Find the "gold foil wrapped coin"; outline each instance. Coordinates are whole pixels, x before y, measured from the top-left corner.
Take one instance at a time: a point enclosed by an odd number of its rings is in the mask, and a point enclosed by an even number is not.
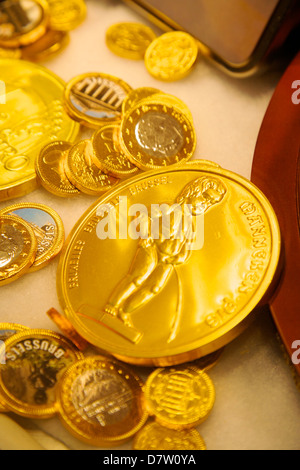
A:
[[[73,78],[66,86],[64,94],[64,102],[65,108],[71,118],[91,128],[97,128],[102,125],[121,120],[122,108],[122,104],[127,95],[132,89],[128,84],[116,77],[110,75],[98,73],[87,73]]]
[[[28,272],[35,259],[37,248],[37,242],[32,228],[22,219],[18,217],[0,214],[0,287],[16,280]]]
[[[0,58],[3,59],[7,58],[12,59],[21,59],[22,55],[21,49],[19,48],[11,49],[5,48],[1,48],[0,46]]]
[[[35,62],[41,62],[47,60],[52,57],[59,52],[68,45],[70,38],[68,33],[59,31],[49,30],[39,39],[32,44],[22,48],[21,53],[22,59]]]
[[[63,223],[56,211],[42,204],[34,203],[20,203],[7,207],[0,211],[0,215],[5,214],[15,215],[25,220],[31,227],[37,240],[37,249],[34,264],[31,266],[30,271],[35,271],[44,267],[61,251],[64,241],[64,237],[65,233]]]
[[[58,384],[67,368],[77,361],[83,359],[83,355],[74,347],[72,343],[61,335],[48,330],[36,329],[37,330],[23,331],[13,336],[6,341],[4,346],[6,363],[0,366],[0,390],[1,396],[10,411],[20,415],[32,418],[49,418],[57,412],[56,403],[56,391]]]
[[[65,169],[68,152],[73,146],[71,143],[62,141],[56,141],[50,143],[43,147],[38,156],[35,163],[36,175],[39,182],[46,190],[57,196],[64,197],[71,197],[80,194],[80,192],[70,181],[67,177]]]
[[[206,446],[204,441],[196,429],[181,430],[181,431],[166,428],[156,422],[152,422],[145,425],[143,429],[138,432],[133,441],[133,450],[145,450],[149,451],[154,450],[185,450],[189,451],[194,450],[206,450]]]
[[[101,195],[113,187],[119,180],[102,172],[99,168],[95,166],[93,162],[89,165],[86,162],[88,157],[85,155],[92,151],[91,149],[91,144],[89,140],[85,140],[76,144],[68,151],[65,168],[66,174],[68,178],[74,186],[82,192],[86,194],[97,196]]]
[[[79,126],[66,115],[63,109],[62,98],[64,84],[56,75],[42,67],[29,62],[10,59],[0,59],[1,79],[5,83],[6,103],[1,105],[0,118],[0,200],[6,200],[24,195],[36,188],[37,184],[35,168],[35,160],[41,149],[52,140],[65,140],[73,142],[78,134]]]
[[[104,172],[117,178],[124,179],[138,174],[140,170],[130,161],[117,145],[114,137],[115,133],[118,133],[119,128],[119,124],[109,124],[111,125],[104,126],[94,133],[92,137],[92,160],[95,165]]]
[[[144,407],[143,394],[143,383],[140,378],[124,365],[105,357],[93,356],[76,363],[68,369],[61,382],[58,391],[59,414],[63,424],[75,437],[91,445],[102,447],[111,445],[116,446],[126,441],[142,428],[148,417]]]
[[[192,122],[190,116],[183,112],[182,109],[171,104],[146,99],[141,101],[124,116],[121,125],[119,135],[121,149],[132,163],[141,169],[146,171],[161,168],[175,164],[182,164],[192,158],[196,148],[196,133]]]
[[[181,367],[155,370],[147,379],[145,387],[145,397],[146,407],[150,415],[154,416],[157,422],[166,427],[177,430],[193,428],[201,423],[207,418],[213,407],[215,402],[215,389],[213,383],[206,373],[192,366],[183,366]]]
[[[163,170],[143,173],[117,186],[94,204],[80,219],[70,234],[61,255],[57,279],[58,295],[64,312],[79,334],[92,344],[129,363],[151,366],[169,366],[193,361],[220,349],[239,335],[250,324],[254,308],[269,296],[278,267],[281,248],[280,230],[274,210],[263,194],[249,180],[204,160],[202,168],[201,163],[170,167]]]
[[[126,23],[119,23],[111,26],[106,33],[106,43],[108,47],[112,52],[121,57],[134,60],[143,60],[147,49],[157,36],[150,27],[144,25],[139,23],[132,23],[128,22]]]
[[[47,0],[49,5],[50,26],[53,30],[66,32],[72,30],[76,28],[85,20],[87,13],[87,8],[84,0]]]
[[[140,101],[150,97],[150,96],[161,93],[159,89],[148,87],[139,87],[141,88],[134,89],[130,92],[124,100],[123,103],[122,108],[122,112],[124,115],[133,107]]]
[[[187,33],[179,31],[171,31],[160,36],[150,44],[145,55],[145,64],[148,71],[155,78],[164,81],[174,81],[182,79],[189,74],[197,59],[198,55],[198,46],[196,40]]]
[[[4,322],[0,323],[0,341],[4,341],[11,337],[12,336],[20,332],[29,330],[29,328],[25,326],[19,324],[13,323]]]

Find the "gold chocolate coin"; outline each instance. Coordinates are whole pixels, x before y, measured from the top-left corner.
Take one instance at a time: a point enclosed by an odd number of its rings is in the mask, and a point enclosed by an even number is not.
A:
[[[41,62],[53,57],[53,56],[59,52],[68,45],[70,38],[68,33],[60,31],[48,30],[41,38],[32,44],[28,46],[22,48],[21,53],[23,59],[36,62]]]
[[[32,228],[22,219],[18,217],[5,215],[0,214],[0,287],[16,280],[27,272],[33,263],[36,255],[37,247],[37,242]]]
[[[72,79],[67,85],[65,89],[64,98],[65,109],[72,118],[82,124],[92,128],[97,128],[102,125],[121,120],[122,104],[127,95],[132,89],[128,84],[118,78],[110,75],[98,73],[86,73]]]
[[[155,88],[146,87],[142,87],[140,88],[134,89],[130,92],[129,93],[125,99],[124,99],[122,107],[122,113],[125,114],[140,101],[141,101],[153,95],[160,94],[160,90],[159,90]]]
[[[73,146],[69,151],[67,155],[65,171],[68,178],[79,190],[86,194],[97,196],[101,195],[113,187],[118,181],[117,179],[104,173],[92,163],[88,166],[86,162],[87,160],[86,153],[91,152],[90,145],[90,140],[84,140]]]
[[[66,140],[73,143],[79,131],[79,125],[70,119],[63,110],[62,99],[64,84],[56,75],[40,66],[29,62],[10,59],[0,59],[1,78],[6,86],[6,104],[1,105],[0,118],[0,200],[6,200],[24,195],[36,188],[37,184],[35,168],[35,160],[41,149],[49,142],[55,140]]]
[[[145,387],[145,400],[147,409],[150,415],[155,416],[156,421],[163,426],[178,430],[191,428],[196,426],[203,422],[208,416],[214,406],[215,398],[215,391],[213,383],[206,373],[197,368],[191,366],[181,367],[166,369],[157,369],[148,377]]]
[[[1,323],[0,324],[0,341],[4,341],[11,337],[12,336],[22,331],[30,330],[29,329],[29,328],[25,326],[19,324],[3,322]]]
[[[61,382],[58,391],[59,412],[63,425],[77,438],[91,445],[98,446],[119,445],[132,437],[146,422],[148,415],[144,408],[143,395],[143,383],[140,378],[124,365],[107,358],[98,356],[93,356],[76,363],[68,369]]]
[[[1,48],[0,46],[0,58],[19,59],[21,59],[22,55],[21,49],[19,48],[11,49],[5,48]]]
[[[196,146],[196,135],[194,127],[189,117],[178,108],[170,104],[162,104],[158,101],[144,100],[140,102],[125,115],[122,121],[119,135],[121,149],[133,164],[143,170],[159,169],[167,166],[186,162],[193,156]]]
[[[55,195],[62,197],[71,197],[80,194],[80,192],[69,180],[66,175],[65,169],[68,152],[73,146],[71,143],[62,141],[56,141],[48,144],[41,150],[36,160],[36,164],[35,165],[37,178],[41,185],[48,191]]]
[[[57,412],[56,403],[56,389],[58,384],[67,368],[77,361],[83,359],[83,355],[74,347],[72,343],[61,335],[48,330],[38,329],[20,332],[7,340],[4,345],[5,349],[6,364],[0,365],[0,390],[1,396],[10,411],[20,415],[32,418],[47,418],[52,416]]]
[[[276,215],[268,200],[250,181],[236,174],[206,162],[169,167],[163,170],[143,173],[118,185],[93,205],[81,218],[73,229],[61,254],[57,282],[59,299],[65,314],[80,335],[92,344],[129,363],[151,366],[170,366],[195,360],[221,349],[245,330],[252,318],[255,307],[269,295],[278,266],[281,249],[281,237]]]
[[[206,450],[206,445],[202,438],[196,429],[180,430],[181,431],[166,428],[155,422],[151,422],[145,426],[142,430],[138,432],[134,438],[133,445],[133,450],[202,450],[202,451]]]
[[[2,1],[0,5],[0,46],[8,48],[17,48],[20,46],[25,46],[34,42],[44,35],[46,31],[49,19],[48,14],[48,3],[44,0],[26,0],[8,1]]]
[[[93,150],[92,155],[92,159],[95,165],[104,172],[117,178],[123,179],[138,174],[140,170],[134,165],[131,162],[117,146],[114,137],[115,132],[119,129],[119,124],[110,124],[101,128],[96,132],[94,134],[92,138],[92,144]]]
[[[50,25],[53,30],[60,31],[68,31],[72,30],[76,28],[85,20],[87,13],[87,8],[84,0],[47,0],[49,5]]]
[[[7,207],[0,212],[0,216],[3,214],[15,215],[25,220],[30,225],[34,232],[37,242],[37,250],[35,260],[29,271],[35,271],[44,267],[61,251],[64,241],[64,237],[65,233],[63,223],[59,215],[52,209],[42,204],[32,203],[20,203]]]
[[[106,31],[106,43],[108,47],[112,52],[121,57],[134,60],[143,60],[147,49],[157,36],[156,35],[151,28],[139,23],[126,23],[119,23],[112,26]]]
[[[145,64],[148,71],[155,78],[164,81],[175,81],[183,78],[189,74],[198,57],[198,46],[196,40],[187,33],[179,31],[172,31],[162,35],[152,42],[148,48],[145,55]]]

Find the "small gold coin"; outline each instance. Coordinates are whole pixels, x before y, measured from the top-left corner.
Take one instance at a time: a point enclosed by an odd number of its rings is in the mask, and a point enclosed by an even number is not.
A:
[[[0,18],[0,46],[10,48],[17,48],[20,46],[25,46],[33,43],[45,34],[47,27],[49,18],[48,15],[48,3],[44,0],[20,0],[16,2],[5,1],[1,3],[0,10],[3,16],[2,22]]]
[[[20,332],[7,340],[1,350],[5,349],[6,364],[0,365],[0,388],[1,396],[9,410],[23,416],[34,418],[49,418],[57,412],[56,403],[56,388],[64,373],[68,367],[79,360],[83,360],[83,355],[74,347],[72,343],[61,335],[48,330],[38,329]]]
[[[110,359],[99,356],[93,356],[76,363],[68,369],[61,382],[58,391],[59,412],[63,425],[77,438],[91,445],[98,446],[119,445],[129,439],[142,428],[149,416],[144,408],[143,391],[143,383],[139,377],[122,364]]]
[[[175,31],[173,32],[165,33],[152,42],[148,48],[145,55],[145,64],[148,71],[155,78],[164,81],[174,81],[182,79],[190,73],[198,57],[198,47],[194,38],[187,33],[179,31]]]
[[[65,108],[69,115],[75,120],[89,127],[98,129],[102,125],[121,120],[122,108],[122,104],[127,95],[132,89],[128,84],[114,76],[98,73],[86,73],[72,79],[66,86],[64,96],[64,102]]]
[[[92,159],[95,165],[104,172],[117,178],[123,179],[138,174],[140,170],[137,168],[117,146],[114,137],[115,132],[119,129],[119,124],[112,124],[102,127],[99,131],[95,132],[92,138],[92,144],[93,150],[92,155]]]
[[[106,33],[106,43],[108,47],[112,52],[121,57],[134,60],[143,60],[147,49],[157,36],[152,29],[142,24],[136,23],[118,23],[109,28]]]
[[[56,141],[48,144],[43,148],[39,154],[35,164],[37,179],[43,187],[53,194],[62,197],[71,197],[80,194],[80,192],[68,179],[65,172],[67,153],[73,146],[71,143],[62,141]]]
[[[214,406],[215,398],[215,389],[213,383],[206,373],[195,367],[191,366],[181,367],[166,369],[157,369],[148,377],[145,387],[145,399],[147,409],[150,415],[155,416],[156,421],[162,425],[171,429],[188,429],[196,426],[203,422],[208,416]]]
[[[30,225],[34,232],[37,242],[37,250],[35,260],[33,264],[30,268],[30,271],[35,271],[44,267],[61,251],[64,241],[64,237],[65,233],[63,223],[56,211],[42,204],[32,203],[19,203],[14,205],[7,207],[0,212],[0,215],[3,214],[15,215],[25,220]]]
[[[157,169],[172,165],[186,162],[193,156],[196,146],[196,135],[194,127],[189,117],[181,109],[170,104],[149,100],[148,99],[140,102],[125,115],[121,124],[119,136],[121,149],[133,164],[145,171]]]
[[[37,242],[33,230],[24,220],[15,216],[1,215],[0,216],[0,286],[5,285],[17,279],[26,273],[34,262],[37,249]]]
[[[51,28],[57,31],[68,31],[72,30],[76,28],[85,20],[87,13],[87,8],[84,0],[47,0],[49,5],[49,9],[50,23]]]
[[[119,182],[117,179],[104,173],[92,163],[88,166],[87,162],[87,158],[86,154],[91,151],[89,140],[85,140],[76,144],[68,151],[65,168],[68,179],[82,192],[90,195],[99,196],[110,189]]]
[[[140,87],[142,88],[133,89],[127,96],[124,100],[123,103],[122,108],[122,112],[124,115],[133,107],[140,101],[149,97],[153,95],[161,93],[159,89],[148,87]]]
[[[22,331],[30,330],[29,329],[29,328],[20,324],[3,322],[4,323],[0,323],[0,340],[3,341],[7,340],[7,339],[16,334]]]
[[[41,62],[53,57],[53,56],[59,52],[68,45],[70,38],[68,33],[60,31],[48,30],[47,31],[44,36],[43,36],[32,44],[22,48],[21,53],[23,59],[35,62]]]
[[[180,431],[166,428],[155,422],[151,422],[145,426],[142,430],[138,432],[133,441],[133,450],[201,450],[203,451],[207,449],[204,441],[196,429],[183,430]]]

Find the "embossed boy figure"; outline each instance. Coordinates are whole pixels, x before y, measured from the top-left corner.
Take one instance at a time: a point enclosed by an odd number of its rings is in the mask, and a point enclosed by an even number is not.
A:
[[[194,233],[194,218],[205,213],[211,208],[222,201],[226,193],[226,188],[220,179],[204,176],[187,185],[179,195],[176,202],[181,209],[180,217],[177,211],[170,207],[170,217],[171,221],[167,239],[165,236],[166,232],[160,223],[161,214],[157,214],[158,220],[149,220],[148,216],[144,222],[147,227],[154,222],[161,228],[153,238],[153,233],[146,239],[140,239],[137,251],[130,268],[129,272],[116,288],[112,294],[105,308],[105,312],[120,319],[128,327],[133,328],[132,315],[140,308],[150,301],[163,290],[177,266],[186,263],[192,254],[191,247],[192,234]],[[193,222],[184,227],[182,225],[182,211],[185,207],[189,208]]]

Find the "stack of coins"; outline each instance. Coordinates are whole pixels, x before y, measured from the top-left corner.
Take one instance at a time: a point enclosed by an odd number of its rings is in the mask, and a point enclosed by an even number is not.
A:
[[[144,59],[146,68],[151,75],[158,80],[170,82],[182,79],[188,75],[192,70],[197,60],[199,54],[199,50],[197,42],[190,34],[180,31],[174,31],[163,34],[157,38],[151,28],[139,23],[120,23],[110,27],[106,33],[106,43],[109,49],[115,54],[124,58],[136,60]]]
[[[19,278],[28,272],[36,271],[44,267],[61,251],[64,241],[64,229],[62,221],[58,214],[52,209],[41,204],[27,203],[21,203],[7,207],[0,212],[0,286],[5,285]]]
[[[44,61],[61,51],[64,47],[68,45],[70,39],[69,32],[79,26],[86,17],[86,6],[84,0],[5,0],[0,2],[0,57],[20,59],[37,62]]]
[[[74,144],[63,141],[51,142],[42,149],[36,161],[36,172],[38,181],[49,191],[58,196],[65,197],[75,196],[81,193],[98,196],[111,189],[122,180],[138,175],[142,171],[153,170],[187,162],[192,158],[196,147],[196,134],[191,113],[186,104],[176,97],[156,89],[144,87],[132,90],[128,85],[115,77],[102,74],[88,74],[74,79],[66,86],[64,98],[65,107],[70,117],[84,125],[94,129],[92,136]]]

